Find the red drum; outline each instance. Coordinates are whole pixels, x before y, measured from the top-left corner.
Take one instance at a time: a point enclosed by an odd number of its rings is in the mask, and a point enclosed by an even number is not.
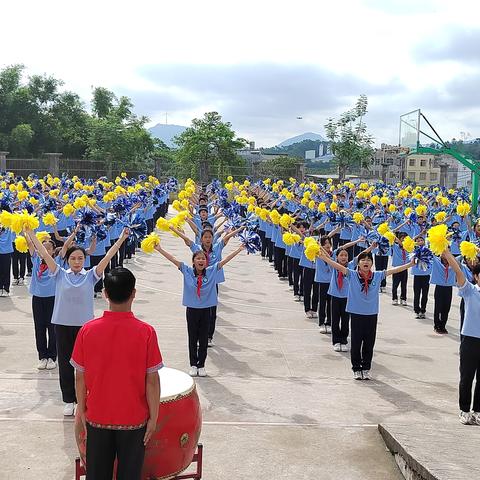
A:
[[[201,432],[202,416],[200,404],[194,381],[190,376],[183,372],[170,368],[165,367],[159,370],[161,389],[159,412],[156,431],[146,446],[144,464],[142,472],[142,480],[159,480],[172,478],[185,470],[192,462]],[[84,435],[77,435],[77,443],[81,452],[85,452]],[[80,473],[85,474],[82,467]]]
[[[194,381],[190,376],[183,372],[165,367],[159,371],[161,387],[160,405],[156,431],[146,446],[144,465],[141,477],[146,480],[152,478],[158,480],[171,478],[185,470],[192,462],[201,432],[202,416],[200,404]]]

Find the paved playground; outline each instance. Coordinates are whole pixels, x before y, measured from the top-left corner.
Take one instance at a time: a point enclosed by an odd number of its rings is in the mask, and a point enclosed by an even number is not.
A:
[[[206,366],[209,377],[197,379],[204,416],[201,440],[204,445],[204,476],[205,480],[286,479],[349,479],[394,480],[402,478],[378,431],[378,423],[405,425],[440,423],[445,426],[457,424],[458,332],[458,299],[455,294],[446,337],[434,334],[432,324],[433,297],[429,303],[426,320],[415,320],[412,310],[412,283],[409,279],[409,307],[392,306],[388,292],[382,296],[372,382],[353,381],[348,353],[333,353],[330,336],[320,334],[316,321],[305,318],[302,304],[295,303],[288,285],[277,280],[273,268],[259,257],[242,254],[225,267],[226,283],[221,285],[215,348],[210,348]],[[3,434],[0,449],[0,479],[73,480],[76,451],[73,433],[73,419],[63,419],[57,371],[38,371],[28,287],[13,287],[11,298],[0,298],[0,428]],[[188,363],[185,313],[181,303],[181,274],[161,256],[140,254],[129,266],[137,277],[137,298],[134,305],[137,316],[155,326],[165,362],[168,366],[187,371]],[[189,262],[190,252],[179,239],[164,236],[163,245],[179,258]],[[107,306],[105,301],[99,298],[96,302],[97,313]],[[227,252],[236,247],[232,240]],[[465,436],[474,427],[465,427]]]

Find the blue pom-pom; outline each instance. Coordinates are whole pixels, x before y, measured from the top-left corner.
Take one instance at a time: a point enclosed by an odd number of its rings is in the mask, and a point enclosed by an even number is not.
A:
[[[243,245],[246,247],[247,253],[254,254],[261,251],[261,240],[259,235],[254,232],[250,230],[246,230],[241,232],[238,236]]]
[[[411,256],[416,259],[419,268],[424,271],[428,270],[432,264],[433,260],[433,254],[430,249],[425,246],[416,246]]]
[[[92,227],[96,225],[98,218],[98,216],[96,212],[91,209],[87,207],[78,210],[76,214],[76,220],[81,224],[86,227]]]

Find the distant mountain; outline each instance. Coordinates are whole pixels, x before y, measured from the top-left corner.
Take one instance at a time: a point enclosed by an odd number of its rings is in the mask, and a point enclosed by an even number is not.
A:
[[[175,146],[173,142],[174,137],[180,135],[187,127],[177,125],[165,124],[158,124],[148,130],[154,138],[158,138],[164,142],[167,146],[171,148]]]
[[[278,144],[278,147],[284,147],[307,140],[322,141],[327,141],[324,137],[318,134],[312,132],[308,132],[288,139]]]

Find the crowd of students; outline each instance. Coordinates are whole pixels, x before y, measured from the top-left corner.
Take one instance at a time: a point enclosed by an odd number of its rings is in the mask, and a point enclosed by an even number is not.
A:
[[[289,282],[295,302],[302,302],[307,318],[316,320],[322,333],[331,335],[334,352],[349,352],[355,380],[370,380],[379,310],[379,295],[386,293],[387,277],[392,276],[391,299],[394,306],[408,307],[409,268],[413,279],[413,311],[417,319],[425,319],[430,285],[435,285],[432,326],[437,334],[446,335],[454,284],[460,287],[462,344],[461,349],[460,416],[462,423],[480,423],[480,387],[477,382],[472,410],[469,405],[473,380],[480,367],[480,309],[478,283],[478,247],[480,243],[480,224],[472,221],[468,193],[435,187],[423,188],[408,185],[326,184],[271,181],[237,183],[230,178],[224,186],[216,180],[207,186],[199,186],[189,179],[171,206],[178,212],[172,218],[166,219],[170,193],[179,187],[173,179],[163,184],[153,177],[88,180],[31,176],[25,180],[7,175],[0,177],[0,290],[2,296],[9,296],[11,270],[16,284],[21,285],[27,269],[31,276],[30,289],[40,369],[55,368],[58,356],[61,389],[67,415],[73,413],[75,398],[73,369],[69,362],[79,328],[93,317],[94,298],[102,289],[102,273],[124,264],[140,246],[147,253],[157,252],[178,268],[183,276],[183,304],[186,308],[190,376],[207,376],[205,365],[208,348],[213,346],[218,298],[218,285],[225,281],[223,266],[243,250],[256,251],[275,268],[280,281]],[[171,233],[186,244],[192,253],[191,264],[179,260],[164,249],[156,230]],[[239,247],[223,259],[223,249],[234,236],[241,241]],[[443,227],[443,242],[433,230]]]

